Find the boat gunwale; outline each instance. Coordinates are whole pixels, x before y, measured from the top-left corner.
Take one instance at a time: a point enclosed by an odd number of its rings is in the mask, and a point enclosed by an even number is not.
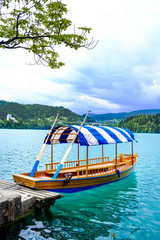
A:
[[[23,179],[23,177],[29,180],[33,181],[37,183],[42,182],[52,182],[65,181],[65,179],[64,178],[58,179],[52,179],[52,178],[49,180],[40,180],[37,178],[30,177],[22,174],[25,174],[23,173],[21,174],[13,174],[16,176],[22,177]],[[92,176],[72,178],[71,177],[70,181],[74,181],[81,180],[92,179],[112,176],[117,174],[117,172],[113,172],[115,173],[105,174],[104,174],[100,176]],[[136,163],[127,169],[120,171],[120,173],[123,173],[130,170],[135,167]]]
[[[70,181],[83,180],[88,179],[92,179],[105,177],[115,175],[117,175],[116,171],[115,173],[107,174],[102,175],[104,176],[100,175],[102,176],[92,176],[84,177],[74,178],[76,179],[72,178],[70,180]],[[131,165],[133,166],[125,170],[120,172],[121,173],[123,173],[129,170],[130,170],[135,167],[136,163],[133,165]],[[51,181],[57,181],[55,182],[60,181],[65,181],[65,180],[61,178],[62,179],[52,179],[51,177]],[[36,181],[39,182],[50,182],[50,180],[44,180],[42,181]]]

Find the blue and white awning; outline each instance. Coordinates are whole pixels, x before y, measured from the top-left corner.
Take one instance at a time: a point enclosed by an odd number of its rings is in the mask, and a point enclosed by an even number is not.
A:
[[[80,143],[81,146],[92,146],[105,144],[120,143],[131,142],[135,141],[134,134],[130,131],[126,129],[109,127],[105,127],[87,126],[83,126],[78,134],[77,139],[76,137],[75,143]],[[64,126],[59,126],[54,128],[51,133],[47,142],[47,144],[51,144],[52,141],[54,143],[52,144],[67,143],[71,143],[73,139],[77,133],[80,127],[81,126],[71,125],[66,125]],[[45,140],[48,137],[46,136]]]

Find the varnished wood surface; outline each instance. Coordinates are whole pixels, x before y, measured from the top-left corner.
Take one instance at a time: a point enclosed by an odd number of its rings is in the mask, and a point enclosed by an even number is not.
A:
[[[70,181],[66,182],[65,179],[57,179],[47,178],[43,176],[40,179],[40,175],[38,178],[34,178],[35,188],[38,189],[46,189],[56,191],[56,189],[78,188],[82,187],[86,187],[97,186],[102,184],[106,184],[112,182],[117,181],[126,177],[132,173],[134,169],[135,166],[128,165],[124,168],[123,168],[120,174],[120,178],[117,173],[114,172],[110,173],[104,173],[103,175],[87,176],[88,177],[84,176],[78,178],[74,178],[74,176]],[[26,175],[20,174],[19,174],[17,178],[17,175],[14,175],[14,179],[17,183],[24,182],[21,184],[29,187],[31,187],[31,185],[28,180]]]
[[[88,170],[94,169],[92,170],[99,168],[97,169],[103,168],[107,168],[115,166],[115,164],[113,163],[98,163],[100,164],[96,164],[89,166],[88,165]],[[85,164],[84,166],[78,166],[74,168],[67,169],[63,169],[62,168],[61,173],[65,173],[72,172],[82,171],[86,169],[86,168]],[[54,171],[45,171],[49,174],[53,174],[56,172]]]
[[[106,162],[96,163],[88,165],[88,175],[85,165],[79,166],[73,166],[75,167],[61,169],[60,173],[56,179],[52,179],[53,175],[55,172],[54,170],[46,171],[36,171],[34,177],[29,177],[29,173],[19,174],[13,174],[14,181],[30,188],[41,189],[51,190],[55,191],[59,189],[76,189],[83,188],[92,187],[117,181],[126,177],[134,170],[137,158],[137,154],[134,155],[134,162],[132,162],[132,156],[125,154],[119,156],[116,166],[116,158],[112,161]],[[66,176],[67,173],[72,173],[72,178],[68,180]],[[116,172],[118,168],[119,172]]]

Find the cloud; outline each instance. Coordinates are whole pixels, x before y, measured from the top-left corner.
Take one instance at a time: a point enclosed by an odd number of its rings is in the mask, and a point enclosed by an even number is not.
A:
[[[153,98],[154,99],[158,97],[160,98],[160,78],[159,80],[153,79],[152,84],[148,85],[144,84],[142,85],[144,93],[147,95],[148,95],[149,98]]]
[[[131,0],[111,1],[107,0],[99,2],[89,0],[85,1],[72,0],[68,1],[65,0],[69,10],[68,16],[76,26],[83,26],[92,27],[93,31],[91,33],[95,40],[99,40],[98,45],[93,50],[89,51],[83,48],[77,51],[63,47],[59,47],[60,59],[67,64],[59,70],[54,70],[41,66],[34,66],[26,65],[26,63],[32,62],[32,55],[20,50],[13,51],[5,50],[1,50],[0,61],[1,70],[0,85],[0,98],[5,100],[16,101],[23,103],[38,103],[57,106],[57,105],[66,107],[78,113],[85,113],[89,108],[94,113],[99,113],[129,111],[140,109],[155,108],[159,108],[160,92],[160,16],[160,4],[159,0],[153,0],[152,3],[148,0]]]
[[[77,95],[73,95],[70,99],[70,101],[58,101],[54,102],[54,106],[63,106],[67,108],[71,108],[74,112],[79,112],[77,113],[83,114],[87,112],[89,110],[94,109],[94,113],[100,113],[104,111],[105,112],[114,112],[118,110],[119,110],[119,108],[118,104],[114,104],[106,100],[101,99],[96,97],[92,97],[84,94],[80,94],[77,99]]]

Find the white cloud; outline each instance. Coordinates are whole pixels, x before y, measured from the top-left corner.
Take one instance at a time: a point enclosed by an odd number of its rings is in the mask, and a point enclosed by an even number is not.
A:
[[[151,85],[147,85],[144,83],[142,84],[144,93],[147,94],[149,98],[158,98],[156,97],[160,98],[160,78],[159,80],[153,79],[152,83]]]
[[[83,113],[90,109],[94,113],[124,111],[135,110],[141,108],[152,108],[159,106],[159,98],[160,86],[159,82],[160,76],[160,0],[140,0],[142,1],[134,0],[115,0],[111,1],[107,0],[101,0],[100,2],[88,0],[74,0],[66,1],[69,11],[68,17],[78,26],[83,26],[92,27],[93,31],[91,33],[95,40],[99,40],[97,47],[90,52],[85,49],[81,49],[77,51],[67,48],[59,48],[60,52],[60,59],[67,65],[59,70],[54,70],[41,66],[30,66],[25,64],[33,61],[32,54],[29,54],[23,50],[1,50],[0,61],[0,69],[1,73],[0,80],[0,99],[11,101],[17,101],[23,103],[38,103],[50,105],[61,105],[79,113]]]
[[[83,94],[79,95],[73,95],[70,99],[72,100],[68,101],[59,101],[59,100],[54,102],[54,106],[63,106],[67,108],[70,108],[71,110],[81,114],[85,113],[89,110],[90,110],[94,109],[94,113],[117,112],[115,111],[119,110],[119,105],[117,104],[112,103],[106,100],[101,99],[96,97],[93,97]]]

